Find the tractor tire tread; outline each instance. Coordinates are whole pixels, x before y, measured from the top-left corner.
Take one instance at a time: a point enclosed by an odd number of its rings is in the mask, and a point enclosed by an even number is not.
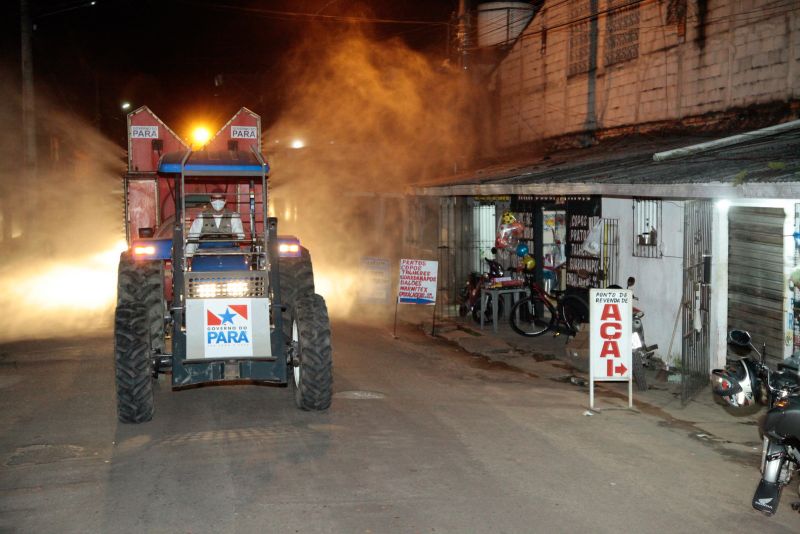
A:
[[[333,382],[331,336],[330,324],[326,304],[322,296],[314,294],[300,297],[295,301],[293,315],[296,319],[299,339],[298,348],[301,369],[300,374],[300,385],[294,384],[294,377],[290,368],[290,376],[295,392],[295,402],[300,409],[318,411],[329,409],[331,403]]]
[[[142,304],[124,303],[116,307],[114,332],[115,374],[117,397],[117,409],[118,419],[124,423],[141,423],[151,420],[154,412],[154,399],[152,374],[146,309]]]

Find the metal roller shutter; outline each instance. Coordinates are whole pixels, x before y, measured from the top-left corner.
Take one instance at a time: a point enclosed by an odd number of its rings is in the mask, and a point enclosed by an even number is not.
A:
[[[785,215],[783,208],[732,207],[729,211],[728,302],[728,329],[743,329],[749,331],[757,348],[765,341],[769,358],[772,362],[783,359],[783,309],[784,287],[783,230]]]

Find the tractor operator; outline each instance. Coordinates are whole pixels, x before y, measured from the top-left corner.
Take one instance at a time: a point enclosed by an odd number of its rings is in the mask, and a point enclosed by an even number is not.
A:
[[[210,196],[211,210],[203,210],[192,223],[187,236],[189,240],[194,240],[219,236],[234,236],[238,239],[245,239],[240,213],[225,209],[226,202],[224,192],[220,190],[214,190]],[[188,243],[186,247],[186,256],[192,256],[198,247],[198,243]]]

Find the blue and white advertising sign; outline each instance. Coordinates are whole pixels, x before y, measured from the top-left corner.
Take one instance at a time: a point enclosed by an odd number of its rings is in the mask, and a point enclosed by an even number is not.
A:
[[[401,259],[398,294],[398,302],[403,303],[429,305],[435,305],[438,273],[438,262],[429,260]]]
[[[250,299],[209,299],[204,301],[204,354],[206,358],[225,357],[242,357],[253,356],[253,347],[252,308]]]
[[[387,304],[391,302],[391,289],[390,262],[388,259],[372,257],[363,257],[361,260],[361,281],[359,293],[359,301],[367,303]]]

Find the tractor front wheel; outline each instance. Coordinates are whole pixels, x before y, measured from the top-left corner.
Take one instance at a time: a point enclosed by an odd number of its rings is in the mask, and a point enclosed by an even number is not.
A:
[[[283,323],[284,340],[288,342],[291,338],[292,313],[293,303],[299,298],[314,295],[315,291],[312,262],[309,251],[305,247],[301,247],[301,255],[296,258],[280,258],[280,267],[279,272],[281,296],[281,302],[284,306]]]
[[[333,382],[331,336],[329,319],[325,302],[321,296],[315,294],[297,298],[291,305],[291,334],[289,378],[297,407],[301,409],[318,411],[328,409],[331,403]]]
[[[139,303],[122,303],[116,307],[114,336],[116,385],[117,393],[117,411],[119,420],[124,423],[141,423],[151,420],[154,410],[154,402],[150,337],[148,329],[148,317],[145,307]]]

